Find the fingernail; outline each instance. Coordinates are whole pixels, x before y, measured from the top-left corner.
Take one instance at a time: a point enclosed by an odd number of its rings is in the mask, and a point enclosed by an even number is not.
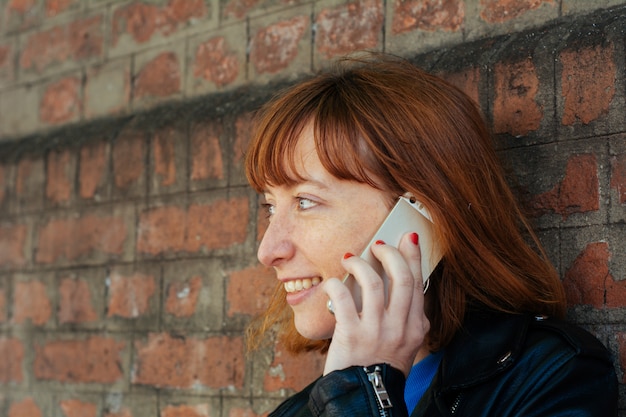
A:
[[[418,245],[419,241],[419,237],[417,233],[412,233],[411,232],[410,237],[411,240],[414,245]]]
[[[354,256],[355,255],[349,252],[347,253],[345,253],[343,257],[343,259],[348,259]]]
[[[378,240],[374,242],[376,243],[374,244],[379,245],[383,245],[386,243],[382,240]]]

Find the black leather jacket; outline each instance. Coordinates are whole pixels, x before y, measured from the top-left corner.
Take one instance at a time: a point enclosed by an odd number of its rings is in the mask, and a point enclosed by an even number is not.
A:
[[[599,341],[583,329],[561,321],[529,316],[486,313],[474,313],[468,316],[463,328],[447,347],[436,375],[410,417],[464,416],[521,417],[572,416],[603,417],[617,416],[617,380],[610,354]],[[404,401],[404,375],[399,371],[383,364],[378,372],[393,407],[382,410],[369,376],[375,375],[374,368],[353,367],[331,373],[317,380],[279,406],[270,416],[391,416],[396,417],[408,415]]]

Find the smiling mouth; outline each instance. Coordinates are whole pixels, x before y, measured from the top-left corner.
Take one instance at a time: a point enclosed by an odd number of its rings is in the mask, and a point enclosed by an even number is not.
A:
[[[321,279],[318,276],[313,278],[308,278],[291,280],[284,282],[284,288],[287,293],[293,293],[308,289],[318,285],[321,283]]]

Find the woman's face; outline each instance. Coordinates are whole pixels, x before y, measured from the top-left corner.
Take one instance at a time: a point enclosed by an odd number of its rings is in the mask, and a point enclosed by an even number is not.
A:
[[[294,311],[296,329],[306,338],[317,340],[331,338],[335,323],[334,317],[328,312],[326,305],[328,298],[321,288],[325,280],[331,277],[342,278],[345,274],[341,261],[345,253],[360,254],[390,209],[390,195],[365,184],[337,179],[322,166],[315,149],[312,129],[310,125],[301,134],[295,153],[295,169],[305,179],[293,186],[269,186],[264,194],[270,218],[269,225],[258,250],[258,258],[264,265],[274,267],[278,278],[285,285],[288,303]]]

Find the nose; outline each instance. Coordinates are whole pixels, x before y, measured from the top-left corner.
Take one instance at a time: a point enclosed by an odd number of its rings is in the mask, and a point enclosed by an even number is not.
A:
[[[257,257],[262,264],[269,267],[275,267],[292,258],[295,252],[295,246],[293,240],[293,234],[294,228],[287,216],[275,212],[272,218],[258,248]]]

